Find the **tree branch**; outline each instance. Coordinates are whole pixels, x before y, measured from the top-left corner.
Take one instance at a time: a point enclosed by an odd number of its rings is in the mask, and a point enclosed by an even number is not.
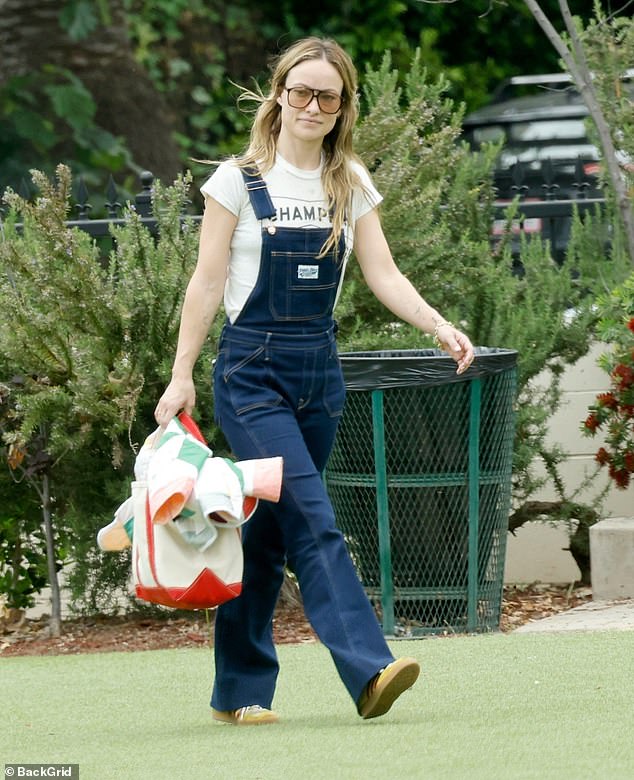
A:
[[[573,79],[596,126],[610,180],[614,189],[625,232],[631,262],[634,264],[634,217],[625,181],[621,172],[609,127],[599,103],[592,81],[592,77],[582,45],[566,0],[558,0],[563,19],[572,44],[572,52],[545,14],[536,0],[525,0],[526,5],[564,62]]]

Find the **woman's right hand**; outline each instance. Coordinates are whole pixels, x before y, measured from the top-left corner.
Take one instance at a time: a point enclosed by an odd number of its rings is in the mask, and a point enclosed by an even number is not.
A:
[[[196,395],[193,379],[190,377],[185,378],[174,378],[173,377],[156,406],[154,413],[155,418],[160,427],[166,427],[172,418],[182,411],[188,414],[191,414],[195,405]]]

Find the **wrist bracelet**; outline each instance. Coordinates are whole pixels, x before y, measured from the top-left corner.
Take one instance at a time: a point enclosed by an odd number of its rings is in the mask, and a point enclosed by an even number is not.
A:
[[[442,348],[442,343],[439,338],[438,332],[440,327],[447,326],[451,327],[455,327],[451,321],[444,320],[438,323],[437,323],[434,329],[433,334],[434,341],[439,348]]]

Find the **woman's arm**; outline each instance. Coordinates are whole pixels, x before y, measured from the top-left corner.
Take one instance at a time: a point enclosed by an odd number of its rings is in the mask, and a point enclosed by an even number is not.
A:
[[[171,418],[182,410],[190,414],[195,404],[195,390],[193,380],[193,369],[217,312],[223,296],[226,280],[231,240],[238,218],[212,198],[207,198],[201,229],[197,265],[187,287],[182,310],[177,348],[170,382],[155,409],[155,418],[161,427],[167,425]]]
[[[463,373],[474,359],[473,348],[467,336],[446,321],[433,307],[428,304],[396,266],[382,229],[377,211],[374,209],[356,221],[355,228],[354,250],[366,282],[377,298],[398,317],[425,332],[435,334],[445,350],[458,364],[457,373]]]

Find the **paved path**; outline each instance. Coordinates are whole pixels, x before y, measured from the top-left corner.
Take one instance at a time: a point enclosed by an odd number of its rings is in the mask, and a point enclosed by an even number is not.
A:
[[[513,633],[546,632],[587,631],[604,630],[634,630],[634,599],[615,601],[592,601],[583,605],[555,615],[528,623],[516,629]]]

